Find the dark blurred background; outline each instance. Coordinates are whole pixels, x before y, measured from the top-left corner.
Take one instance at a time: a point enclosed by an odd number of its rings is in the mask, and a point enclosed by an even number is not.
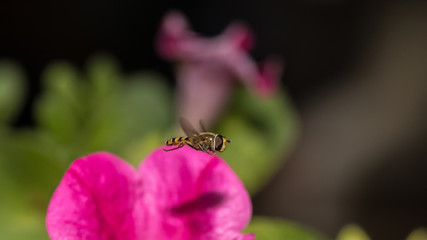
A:
[[[186,14],[195,31],[207,36],[217,35],[233,20],[242,20],[252,28],[256,38],[256,46],[252,52],[255,59],[260,60],[271,54],[282,55],[286,64],[282,84],[290,96],[301,118],[302,134],[294,152],[270,185],[254,197],[254,213],[264,215],[277,216],[298,221],[334,236],[345,223],[354,222],[360,224],[373,239],[403,239],[415,228],[427,225],[426,145],[427,141],[427,7],[426,1],[313,1],[309,0],[293,1],[134,1],[130,0],[116,1],[16,1],[2,0],[0,4],[0,58],[13,59],[22,65],[29,79],[30,91],[23,111],[15,123],[16,127],[33,125],[31,105],[40,90],[40,75],[47,64],[54,60],[64,59],[82,68],[89,55],[104,50],[117,58],[126,72],[142,69],[157,70],[168,77],[170,84],[174,85],[172,67],[156,55],[153,44],[160,19],[169,9],[179,9]]]

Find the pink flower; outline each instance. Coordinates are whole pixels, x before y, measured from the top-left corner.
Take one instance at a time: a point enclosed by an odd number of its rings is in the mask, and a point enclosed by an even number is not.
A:
[[[240,180],[223,160],[216,156],[211,156],[184,146],[181,150],[166,153],[161,149],[154,151],[136,170],[126,162],[109,153],[95,153],[76,160],[67,171],[52,198],[47,213],[47,229],[51,239],[138,240],[200,240],[245,240],[254,239],[253,235],[240,233],[250,220],[251,214],[251,203],[248,194]]]
[[[257,65],[247,52],[252,46],[254,41],[251,31],[244,25],[240,23],[231,24],[221,35],[213,38],[204,38],[191,31],[185,18],[180,12],[171,12],[163,19],[156,44],[159,54],[165,58],[180,63],[177,70],[179,114],[187,117],[194,125],[200,119],[205,119],[210,123],[214,121],[225,107],[231,94],[235,78],[239,80],[256,94],[260,96],[267,96],[273,94],[277,88],[283,65],[275,59],[268,59],[263,65],[263,69],[259,70]]]

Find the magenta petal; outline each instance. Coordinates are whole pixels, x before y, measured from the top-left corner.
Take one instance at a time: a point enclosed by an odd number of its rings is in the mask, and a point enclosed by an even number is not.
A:
[[[251,31],[245,24],[241,23],[234,23],[227,27],[227,28],[223,34],[218,37],[226,38],[227,39],[224,41],[229,41],[239,48],[244,51],[248,51],[253,48],[254,42],[254,37],[252,32]]]
[[[185,42],[188,36],[188,35],[192,35],[188,29],[188,25],[186,20],[184,16],[180,12],[176,11],[172,11],[167,14],[163,20],[161,24],[159,33],[157,38],[156,45],[159,54],[166,58],[170,59],[174,59],[179,57],[182,51],[182,42]]]
[[[259,76],[256,83],[256,89],[258,94],[262,96],[269,95],[273,93],[277,90],[280,80],[281,75],[283,70],[283,65],[282,61],[277,58],[270,58],[266,60],[265,60],[261,66],[261,68]]]
[[[242,183],[226,163],[218,157],[194,150],[188,147],[165,153],[161,148],[151,154],[139,167],[139,171],[144,180],[143,190],[144,192],[143,203],[148,209],[147,220],[143,229],[149,229],[144,239],[164,240],[168,239],[183,240],[201,240],[224,240],[251,239],[251,235],[244,235],[239,233],[250,221],[251,211],[251,204],[249,196]]]
[[[179,78],[177,90],[178,94],[178,110],[180,115],[185,117],[195,126],[199,126],[199,120],[202,119],[206,120],[208,125],[210,125],[215,122],[217,117],[221,116],[222,112],[225,108],[231,94],[231,86],[232,82],[228,80],[229,76],[229,72],[225,71],[223,67],[208,63],[202,63],[197,66],[195,66],[188,64],[180,66],[179,71]]]
[[[105,153],[95,153],[79,159],[74,162],[67,171],[51,200],[48,210],[46,223],[48,232],[51,239],[92,239],[97,240],[122,239],[126,240],[131,239],[138,239],[139,234],[136,230],[141,228],[138,224],[142,215],[141,211],[135,208],[137,199],[139,181],[137,173],[131,166],[119,158],[111,154]]]

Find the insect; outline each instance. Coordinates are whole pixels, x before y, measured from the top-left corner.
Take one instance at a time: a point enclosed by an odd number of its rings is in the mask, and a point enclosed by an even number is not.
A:
[[[187,120],[181,117],[179,121],[183,130],[187,137],[178,137],[170,139],[165,142],[166,146],[174,146],[179,145],[175,148],[169,149],[162,149],[165,151],[169,151],[176,150],[183,147],[185,144],[193,148],[193,149],[205,152],[211,155],[215,154],[215,152],[223,152],[226,148],[226,144],[232,141],[221,135],[206,131],[204,122],[200,119],[200,125],[203,132],[197,132]]]

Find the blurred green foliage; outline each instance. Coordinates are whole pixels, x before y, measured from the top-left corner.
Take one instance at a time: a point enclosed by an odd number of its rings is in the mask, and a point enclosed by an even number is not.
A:
[[[336,240],[369,240],[371,239],[365,231],[359,226],[355,224],[349,224],[345,226],[344,226],[338,234]],[[414,230],[413,230],[406,239],[407,240],[427,240],[427,230],[424,228],[419,228]]]
[[[145,71],[126,75],[121,72],[119,64],[108,55],[98,54],[89,59],[83,72],[64,61],[56,61],[47,67],[42,75],[42,91],[34,103],[34,113],[35,127],[15,129],[9,126],[21,111],[27,87],[23,71],[17,64],[10,61],[0,61],[0,190],[0,227],[1,239],[30,239],[37,240],[48,239],[45,224],[46,210],[51,196],[70,163],[77,158],[95,151],[109,151],[137,166],[146,155],[164,143],[166,139],[174,136],[177,125],[175,110],[174,93],[162,77],[157,74]],[[291,150],[298,136],[299,127],[296,115],[284,92],[279,91],[275,96],[264,98],[256,97],[246,89],[238,88],[235,92],[227,110],[215,127],[215,131],[223,133],[233,140],[228,149],[221,155],[239,175],[251,194],[254,194],[264,186],[275,173]],[[254,217],[245,232],[254,232],[259,240],[267,239],[318,240],[326,239],[323,235],[292,222],[274,218]],[[367,235],[358,225],[348,225],[337,235],[337,240],[370,240]],[[408,240],[427,240],[426,229],[417,229],[408,236]]]
[[[83,72],[63,60],[54,62],[43,71],[41,93],[33,104],[35,127],[15,129],[9,126],[20,111],[25,96],[26,84],[24,74],[17,64],[6,61],[0,62],[0,186],[2,190],[0,197],[0,230],[2,239],[48,239],[44,221],[49,200],[65,171],[74,159],[95,151],[110,151],[137,166],[146,155],[172,137],[177,127],[174,92],[160,75],[147,71],[124,75],[118,63],[108,55],[98,54],[89,59]],[[241,178],[252,194],[258,191],[271,177],[282,163],[284,158],[292,148],[298,133],[297,119],[283,92],[279,92],[275,97],[260,99],[245,89],[237,89],[228,109],[216,126],[216,130],[234,139],[229,148],[222,155]],[[267,237],[270,230],[277,237],[290,237],[290,239],[320,239],[309,231],[288,222],[257,217],[248,228],[261,236],[257,239],[284,239],[280,238]]]
[[[123,76],[119,69],[118,64],[111,58],[105,55],[98,55],[88,61],[86,75],[81,75],[71,66],[66,63],[60,62],[55,63],[48,67],[44,74],[44,93],[36,104],[36,119],[42,131],[49,135],[63,148],[67,163],[79,156],[95,151],[105,150],[112,152],[129,160],[140,159],[144,156],[135,156],[128,149],[133,143],[138,142],[148,133],[165,131],[173,122],[172,92],[161,77],[155,74],[147,73],[136,73],[129,76]]]
[[[256,237],[256,240],[325,240],[329,238],[327,238],[321,234],[290,221],[287,221],[275,218],[259,217],[254,217],[249,225],[245,230],[246,233],[255,233]]]
[[[424,228],[420,228],[415,230],[408,236],[407,240],[427,240],[427,230]]]
[[[344,226],[338,234],[337,238],[335,239],[340,240],[370,240],[369,236],[366,234],[362,228],[355,224],[349,224],[345,226]]]
[[[284,162],[286,156],[290,151],[296,141],[299,127],[295,113],[284,93],[279,91],[275,96],[267,98],[258,98],[245,89],[238,89],[235,94],[229,110],[221,121],[218,126],[218,132],[224,133],[228,137],[232,139],[229,149],[221,154],[240,177],[251,194],[255,193],[262,188],[275,173]]]
[[[95,56],[88,61],[86,71],[82,73],[69,63],[58,61],[49,65],[42,75],[42,92],[34,105],[36,127],[28,129],[13,129],[7,124],[15,118],[22,104],[26,87],[23,72],[15,63],[5,61],[0,63],[0,184],[2,191],[0,198],[0,231],[3,239],[48,239],[44,222],[49,199],[66,169],[73,160],[94,151],[110,151],[136,164],[140,162],[144,155],[159,145],[159,141],[154,144],[144,144],[151,139],[146,136],[162,136],[172,126],[174,117],[173,111],[172,91],[161,77],[153,73],[145,72],[124,76],[115,60],[108,56],[102,54]],[[147,146],[151,149],[143,148],[143,152],[135,146]]]
[[[16,63],[4,60],[0,62],[0,124],[2,125],[11,121],[19,111],[24,99],[24,95],[26,90],[24,76],[20,67]]]

